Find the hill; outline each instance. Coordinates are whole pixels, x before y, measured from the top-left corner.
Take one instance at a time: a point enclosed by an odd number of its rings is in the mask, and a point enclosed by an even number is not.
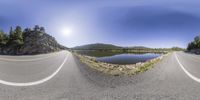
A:
[[[135,50],[143,49],[141,50],[146,49],[153,49],[151,48],[150,48],[142,46],[135,46],[131,47],[125,47],[128,49],[137,49]]]
[[[80,50],[94,50],[107,49],[122,49],[122,47],[113,45],[111,44],[110,44],[97,43],[93,44],[89,44],[80,46],[77,46],[71,49]]]
[[[119,52],[159,52],[174,51],[178,51],[182,50],[181,51],[185,49],[183,49],[178,47],[166,48],[151,48],[143,46],[132,46],[126,47],[118,46],[110,44],[96,43],[94,44],[90,44],[79,46],[77,46],[73,48],[70,49],[75,50],[101,50],[99,51],[104,50],[102,51],[107,50],[112,50],[113,52],[113,49],[116,53],[116,51]]]
[[[98,50],[102,49],[106,50],[113,49],[113,50],[118,49],[130,49],[139,50],[143,49],[141,50],[152,49],[147,47],[142,46],[138,46],[128,47],[123,47],[110,44],[98,43],[94,43],[96,44],[90,44],[79,46],[77,46],[71,49],[78,50]]]

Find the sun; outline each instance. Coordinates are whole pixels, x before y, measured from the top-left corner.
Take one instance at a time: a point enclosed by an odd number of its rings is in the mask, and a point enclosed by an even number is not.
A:
[[[61,32],[64,36],[68,36],[72,34],[72,29],[66,27],[62,29],[61,28]]]

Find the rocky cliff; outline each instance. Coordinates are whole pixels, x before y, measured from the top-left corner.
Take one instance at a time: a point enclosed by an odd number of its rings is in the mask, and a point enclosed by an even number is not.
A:
[[[24,30],[22,34],[23,38],[23,43],[19,45],[15,45],[14,43],[7,43],[7,45],[4,45],[0,47],[0,53],[6,55],[27,55],[40,54],[52,52],[58,51],[63,49],[67,49],[67,48],[63,46],[58,43],[57,42],[55,38],[51,36],[46,33],[43,27],[36,26],[34,29],[30,29],[28,28]]]

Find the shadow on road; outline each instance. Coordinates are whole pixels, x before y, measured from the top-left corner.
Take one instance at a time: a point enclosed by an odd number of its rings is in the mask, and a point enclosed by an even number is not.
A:
[[[196,53],[188,51],[183,51],[184,53],[196,55],[200,55],[200,53],[198,52]]]

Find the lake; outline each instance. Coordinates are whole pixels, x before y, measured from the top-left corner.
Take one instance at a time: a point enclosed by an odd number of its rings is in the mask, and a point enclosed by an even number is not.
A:
[[[108,52],[92,51],[78,51],[78,53],[94,57],[96,57],[97,62],[98,61],[114,64],[134,64],[140,62],[144,62],[149,60],[160,56],[162,54],[154,53],[132,53],[116,52]]]

